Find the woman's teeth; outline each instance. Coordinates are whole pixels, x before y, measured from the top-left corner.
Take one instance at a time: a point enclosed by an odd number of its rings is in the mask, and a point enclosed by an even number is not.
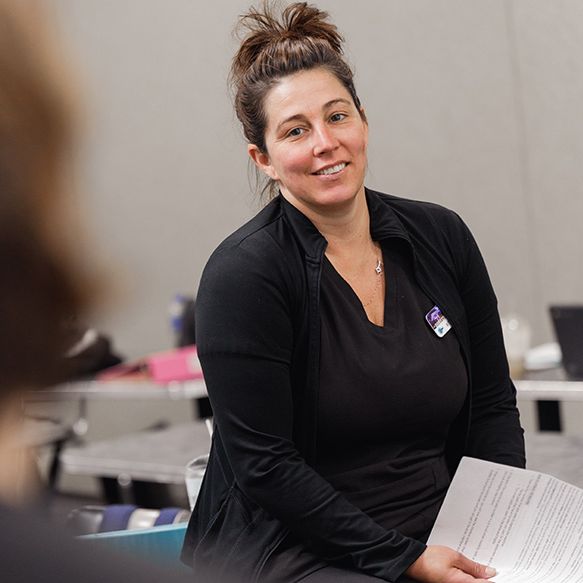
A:
[[[346,163],[341,163],[332,167],[324,169],[315,173],[318,175],[328,175],[337,173],[344,169],[346,167]]]

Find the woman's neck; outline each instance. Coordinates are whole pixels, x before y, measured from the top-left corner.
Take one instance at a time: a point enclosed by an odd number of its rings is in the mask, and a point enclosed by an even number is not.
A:
[[[360,192],[348,203],[340,207],[323,209],[314,207],[305,208],[298,205],[296,200],[285,197],[292,204],[307,216],[326,240],[327,246],[326,254],[330,257],[354,256],[354,253],[359,253],[371,247],[370,224],[370,218],[363,187]]]
[[[340,263],[353,262],[358,258],[368,255],[373,244],[370,232],[370,216],[364,195],[355,200],[355,204],[350,207],[343,213],[331,217],[325,216],[313,222],[327,241],[326,254],[328,258]]]

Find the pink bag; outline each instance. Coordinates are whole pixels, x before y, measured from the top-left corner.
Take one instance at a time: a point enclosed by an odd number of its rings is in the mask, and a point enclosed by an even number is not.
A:
[[[203,376],[195,345],[152,354],[130,363],[125,363],[105,370],[96,377],[99,381],[119,380],[140,380],[147,379],[162,383],[199,379]]]

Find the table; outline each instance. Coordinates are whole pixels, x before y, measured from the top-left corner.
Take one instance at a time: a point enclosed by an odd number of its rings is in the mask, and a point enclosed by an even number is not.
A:
[[[91,476],[100,480],[107,503],[133,503],[146,508],[156,508],[175,505],[173,501],[174,497],[169,486],[179,484],[181,493],[185,496],[185,465],[194,458],[209,453],[211,440],[207,425],[200,420],[159,429],[146,430],[81,446],[70,446],[64,449],[61,458],[62,467],[69,473]]]
[[[70,473],[112,478],[122,482],[139,481],[184,485],[185,465],[194,458],[210,451],[210,436],[204,422],[191,422],[171,426],[163,429],[142,431],[107,440],[103,440],[86,446],[68,447],[62,454],[63,467]]]
[[[75,420],[70,426],[67,439],[56,441],[50,464],[49,485],[51,489],[55,488],[61,468],[62,449],[67,441],[74,438],[82,439],[88,431],[87,404],[88,400],[163,399],[177,400],[186,399],[192,400],[195,406],[194,417],[199,419],[210,418],[212,414],[204,380],[174,381],[162,384],[147,380],[120,380],[111,381],[85,380],[66,383],[44,390],[32,391],[27,394],[27,400],[39,402],[73,400],[78,402],[78,412]],[[117,483],[104,474],[102,482],[106,498],[111,502],[117,501],[121,496]]]
[[[78,401],[79,407],[76,421],[72,425],[73,434],[77,437],[82,437],[88,432],[87,407],[87,400],[150,399],[165,399],[176,400],[187,399],[196,400],[198,408],[196,416],[202,418],[212,416],[208,402],[206,387],[203,378],[189,381],[174,381],[162,384],[147,380],[122,380],[110,381],[88,380],[69,382],[44,390],[32,391],[27,394],[27,401],[49,401],[72,400]]]
[[[81,400],[88,399],[193,399],[207,396],[206,386],[203,379],[198,379],[187,381],[174,381],[162,384],[147,380],[122,380],[110,381],[88,380],[65,383],[45,390],[30,392],[28,398],[33,400],[46,401],[69,399]]]
[[[514,381],[517,391],[517,395],[520,399],[537,401],[538,427],[540,431],[562,431],[562,425],[559,406],[559,401],[565,400],[572,401],[583,401],[583,381],[569,380],[562,367],[533,372],[527,372],[523,378]]]
[[[569,380],[562,368],[555,368],[542,371],[532,372],[526,373],[524,377],[514,381],[518,395],[521,399],[538,401],[543,400],[560,400],[583,401],[583,381]]]

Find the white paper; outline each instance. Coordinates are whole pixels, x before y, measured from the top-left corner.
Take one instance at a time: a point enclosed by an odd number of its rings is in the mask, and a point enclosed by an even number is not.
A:
[[[497,583],[583,583],[583,490],[545,474],[465,457],[461,462],[446,496],[428,543],[449,546],[478,562],[494,567],[499,573],[491,580]]]

